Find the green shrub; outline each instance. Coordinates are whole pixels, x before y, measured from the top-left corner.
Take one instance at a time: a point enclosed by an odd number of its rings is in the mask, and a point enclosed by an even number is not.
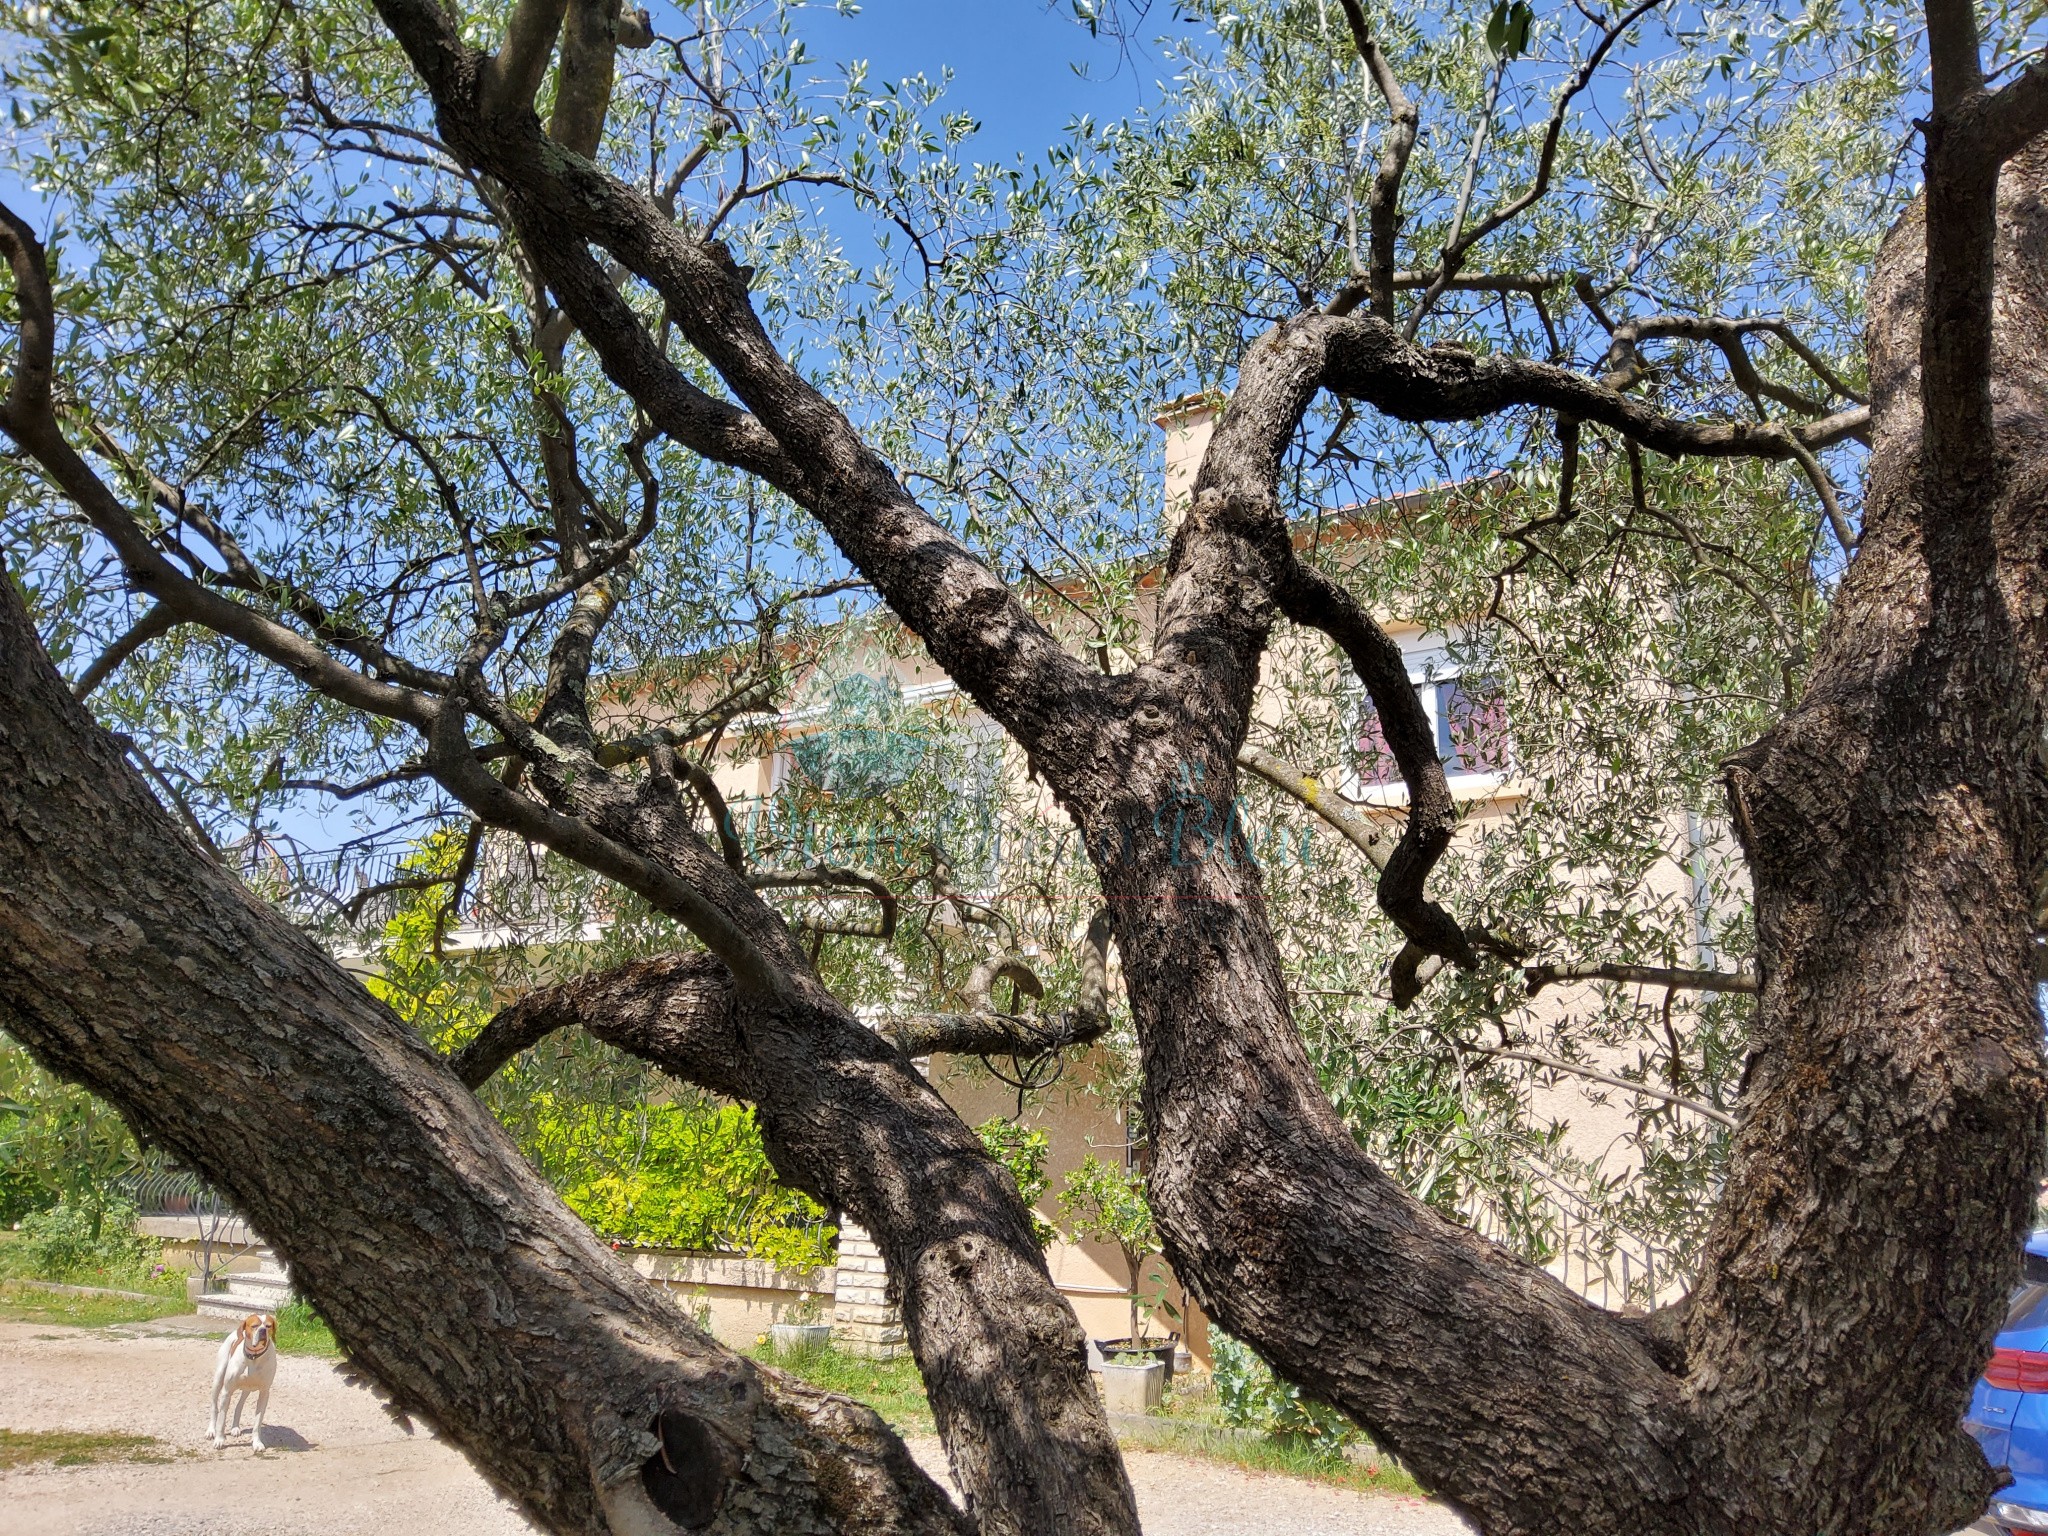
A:
[[[1249,1428],[1300,1442],[1327,1459],[1338,1460],[1360,1433],[1339,1410],[1304,1396],[1299,1389],[1277,1377],[1270,1368],[1248,1345],[1212,1328],[1215,1393],[1225,1423],[1234,1427]]]
[[[130,1131],[117,1112],[85,1090],[61,1080],[37,1066],[19,1045],[0,1033],[0,1224],[9,1227],[33,1213],[63,1203],[89,1211],[99,1211],[118,1199],[123,1180],[139,1166],[140,1155]]]
[[[536,1103],[528,1152],[562,1192],[565,1202],[599,1234],[632,1244],[716,1251],[740,1251],[796,1272],[835,1263],[837,1232],[817,1202],[777,1181],[750,1108],[685,1104],[628,1106]]]
[[[1049,1139],[1045,1132],[1024,1127],[998,1115],[976,1128],[986,1151],[1010,1173],[1025,1205],[1040,1247],[1045,1249],[1060,1235],[1058,1229],[1034,1208],[1034,1204],[1046,1189],[1049,1181],[1045,1168],[1049,1150]]]
[[[818,1203],[777,1181],[751,1110],[679,1089],[607,1048],[566,1034],[506,1065],[482,1090],[482,1099],[568,1206],[602,1237],[629,1244],[743,1253],[798,1272],[835,1262],[837,1230]],[[432,888],[400,906],[374,946],[381,973],[365,983],[440,1052],[474,1038],[510,992],[537,980],[505,955],[459,959],[445,954],[437,941],[446,891]],[[461,858],[463,837],[443,832],[426,840],[401,866],[407,875],[451,874]]]
[[[0,1250],[0,1260],[14,1276],[72,1283],[99,1284],[117,1288],[151,1282],[160,1245],[133,1235],[134,1207],[112,1202],[95,1210],[64,1203],[26,1215],[15,1239]]]

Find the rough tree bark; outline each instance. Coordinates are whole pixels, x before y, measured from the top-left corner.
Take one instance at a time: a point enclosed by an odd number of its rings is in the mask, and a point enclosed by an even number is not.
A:
[[[576,822],[685,879],[733,923],[779,976],[774,990],[733,984],[722,1009],[705,989],[703,957],[683,956],[655,966],[685,978],[682,1014],[723,1026],[665,1033],[661,1068],[753,1106],[770,1157],[784,1180],[857,1217],[879,1246],[953,1471],[982,1532],[1111,1535],[1138,1529],[1134,1498],[1087,1363],[1084,1331],[1053,1283],[1015,1184],[901,1050],[860,1020],[821,984],[786,925],[697,834],[672,784],[655,777],[630,785],[584,762],[547,762],[531,773],[540,791]],[[641,968],[629,967],[577,983],[555,999],[604,988],[616,1020],[593,1024],[593,1032],[631,1050],[632,998],[652,1016],[666,1001]]]
[[[0,1023],[47,1067],[118,1104],[140,1134],[203,1173],[268,1237],[321,1308],[353,1362],[384,1388],[394,1409],[432,1425],[544,1529],[573,1533],[877,1531],[963,1536],[973,1528],[873,1412],[720,1349],[621,1265],[557,1199],[447,1067],[309,939],[194,851],[48,664],[11,581],[0,577]]]
[[[1701,1410],[1794,1531],[1860,1531],[1874,1509],[1886,1530],[1947,1530],[1979,1511],[1996,1482],[1955,1420],[1999,1321],[2043,1160],[2044,1086],[2029,929],[2048,816],[2042,753],[2048,638],[2048,142],[2008,164],[1999,195],[1991,432],[1965,447],[1972,462],[1961,486],[1933,485],[1922,441],[1923,216],[1917,207],[1883,247],[1871,296],[1869,342],[1875,431],[1863,536],[1799,707],[1727,767],[1730,802],[1755,882],[1762,986],[1732,1171],[1689,1322],[1693,1389]],[[1966,386],[1942,384],[1944,408],[1967,410]]]
[[[529,107],[563,6],[522,0],[499,56],[480,54],[433,0],[378,0],[432,97],[445,143],[496,184],[538,275],[620,386],[677,442],[766,479],[809,510],[967,692],[1018,739],[1083,832],[1111,907],[1144,1059],[1154,1205],[1175,1268],[1208,1309],[1297,1381],[1350,1411],[1495,1536],[1571,1531],[1593,1536],[1843,1536],[1940,1530],[1970,1515],[1987,1477],[1950,1425],[1987,1344],[2041,1149],[2042,1083],[2023,928],[2041,868],[2043,614],[2042,157],[2024,157],[2007,177],[1994,360],[1990,218],[1998,167],[2048,115],[2048,72],[1986,93],[1961,0],[1929,6],[1937,108],[1930,125],[1930,302],[1920,303],[1911,233],[1888,244],[1873,314],[1878,406],[1796,426],[1675,421],[1613,385],[1540,363],[1412,344],[1380,314],[1314,313],[1280,325],[1248,353],[1170,556],[1154,657],[1132,674],[1105,678],[1069,656],[976,556],[923,511],[847,422],[772,345],[729,253],[544,133]],[[1322,1095],[1296,1033],[1255,867],[1229,837],[1227,814],[1263,651],[1282,615],[1331,635],[1373,694],[1411,790],[1409,823],[1383,869],[1381,898],[1419,955],[1475,964],[1484,941],[1427,900],[1423,881],[1450,828],[1441,771],[1420,739],[1419,709],[1369,614],[1297,562],[1275,492],[1283,455],[1310,401],[1326,387],[1405,420],[1453,420],[1531,405],[1667,453],[1789,458],[1876,429],[1868,528],[1804,704],[1730,769],[1732,804],[1755,867],[1763,938],[1758,1046],[1735,1164],[1702,1289],[1684,1317],[1645,1327],[1605,1314],[1406,1196],[1364,1157]],[[898,1217],[908,1309],[934,1308],[926,1378],[978,1421],[953,1452],[990,1528],[1050,1529],[1070,1500],[1103,1530],[1129,1528],[1128,1498],[1093,1411],[1074,1398],[1071,1315],[1031,1314],[1041,1281],[1019,1257],[1013,1193],[947,1177],[964,1128],[924,1118],[895,1051],[851,1022],[731,886],[734,878],[647,785],[551,772],[529,753],[555,832],[612,874],[696,913],[736,981],[718,1012],[699,973],[612,978],[622,1019],[761,1109],[779,1167],[867,1219]],[[446,774],[472,763],[446,677],[400,688],[348,670],[335,696],[437,732]],[[594,247],[659,292],[676,327],[740,401],[718,400],[678,370],[625,303]],[[132,1106],[138,1087],[113,1041],[63,1056],[104,986],[81,973],[74,1019],[27,1018],[51,1055]],[[185,613],[295,667],[323,661],[292,632],[207,606],[201,593]],[[1033,1412],[1006,1424],[989,1378],[1022,1370]],[[978,1306],[968,1275],[991,1253],[1011,1289]],[[202,1081],[205,1073],[148,1034],[128,1050]],[[480,816],[505,788],[471,782]],[[508,825],[536,811],[497,803]]]
[[[1560,412],[1664,453],[1791,458],[1870,428],[1860,408],[1800,427],[1676,422],[1613,387],[1543,364],[1414,345],[1376,316],[1314,315],[1284,324],[1254,347],[1215,435],[1171,556],[1155,657],[1131,676],[1102,679],[1075,665],[968,552],[920,511],[842,418],[774,352],[725,253],[675,228],[621,184],[546,143],[531,124],[477,111],[472,58],[412,0],[380,0],[433,95],[447,141],[502,180],[549,282],[612,374],[667,432],[710,455],[761,474],[809,508],[967,691],[1016,736],[1085,833],[1115,919],[1145,1062],[1155,1201],[1171,1259],[1203,1302],[1297,1380],[1353,1412],[1491,1531],[1810,1532],[1806,1517],[1912,1527],[1960,1506],[1961,1482],[1935,1472],[1954,1442],[1940,1429],[1898,1443],[1887,1480],[1846,1454],[1811,1470],[1830,1484],[1789,1505],[1772,1467],[1782,1454],[1760,1397],[1774,1367],[1767,1331],[1717,1330],[1736,1310],[1704,1306],[1687,1339],[1704,1368],[1695,1393],[1680,1349],[1596,1310],[1411,1201],[1369,1164],[1327,1107],[1295,1035],[1255,871],[1219,846],[1190,857],[1190,817],[1221,830],[1265,640],[1279,612],[1329,632],[1350,654],[1392,731],[1415,704],[1392,680],[1371,622],[1297,567],[1274,494],[1282,453],[1314,392],[1327,386],[1403,419],[1460,419],[1526,404]],[[2006,1183],[2000,1220],[1951,1222],[1953,1288],[1859,1286],[1825,1250],[1806,1250],[1804,1302],[1826,1276],[1863,1298],[1866,1335],[1924,1338],[1929,1381],[1882,1384],[1922,1424],[1952,1421],[2013,1249],[2020,1183]],[[1423,898],[1420,875],[1444,835],[1442,799],[1417,753],[1409,827],[1382,880],[1382,896],[1414,946],[1465,964],[1473,939]],[[2025,1060],[1973,1062],[2006,1086],[1987,1090],[1997,1127],[1921,1140],[1930,1188],[1977,1172],[1981,1153],[2010,1181],[2037,1155]],[[744,402],[736,408],[697,391],[658,355],[595,271],[589,241],[654,285],[683,332]],[[1826,1097],[1792,1073],[1794,1101],[1814,1097],[1817,1117],[1751,1133],[1744,1146],[1805,1166]],[[1873,1233],[1901,1211],[1853,1183],[1825,1185],[1836,1223]],[[2028,874],[2036,806],[2011,801],[1992,816],[2009,864]],[[1835,1338],[1813,1343],[1815,1365],[1860,1391],[1879,1389]],[[1769,1189],[1741,1181],[1723,1228],[1770,1227]],[[1985,1283],[1975,1310],[1935,1319],[1972,1280]],[[1883,1130],[1884,1113],[1858,1098],[1834,1106]],[[2038,716],[2007,700],[2007,722]]]

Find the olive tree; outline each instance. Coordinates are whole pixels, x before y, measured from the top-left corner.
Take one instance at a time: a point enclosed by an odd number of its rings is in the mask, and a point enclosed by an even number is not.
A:
[[[868,1029],[762,891],[840,875],[754,869],[719,831],[701,745],[746,710],[747,687],[676,688],[645,723],[619,719],[675,621],[735,652],[840,579],[859,579],[1025,756],[1083,844],[1095,884],[1124,970],[1162,1246],[1193,1297],[1296,1384],[1348,1412],[1488,1532],[1940,1532],[1975,1514],[1992,1478],[1954,1418],[1995,1326],[2040,1162],[2042,1078],[2030,952],[2042,863],[2044,153],[2048,72],[2022,58],[1988,83],[1976,16],[1943,0],[1927,9],[1925,179],[1867,272],[1867,375],[1787,316],[1739,311],[1781,274],[1704,272],[1657,221],[1728,197],[1712,153],[1666,159],[1663,126],[1729,57],[1675,19],[1680,66],[1613,93],[1602,71],[1660,18],[1654,0],[1553,25],[1522,7],[1383,31],[1357,0],[1214,17],[1228,67],[1263,71],[1292,155],[1195,157],[1163,188],[1068,159],[1061,191],[1160,253],[1162,301],[1234,338],[1227,403],[1165,560],[1148,645],[1075,636],[1028,540],[1062,548],[1066,508],[1130,483],[1116,409],[1035,421],[1028,397],[1068,381],[1078,401],[1175,353],[1113,284],[1052,306],[1005,304],[1004,257],[1045,281],[1047,187],[953,153],[966,124],[849,79],[837,111],[812,111],[780,15],[749,32],[715,5],[654,19],[601,0],[525,0],[488,17],[421,0],[382,0],[369,14],[257,4],[22,12],[46,180],[77,200],[95,266],[79,280],[19,214],[0,215],[20,320],[4,429],[57,496],[15,561],[63,651],[104,618],[107,572],[150,604],[74,680],[88,694],[141,652],[284,698],[255,731],[193,715],[196,756],[239,770],[305,733],[370,788],[409,788],[610,880],[691,936],[672,952],[561,981],[517,1002],[453,1070],[209,858],[203,818],[171,819],[53,670],[12,590],[5,600],[0,993],[8,1032],[219,1183],[284,1254],[362,1368],[551,1529],[1133,1531],[1137,1518],[1080,1345],[1013,1185],[913,1067],[910,1048],[991,1048],[990,971],[913,1040]],[[1795,469],[1846,562],[1796,698],[1722,773],[1756,900],[1755,1002],[1727,1173],[1691,1299],[1643,1320],[1605,1313],[1404,1191],[1334,1112],[1303,1042],[1258,863],[1191,857],[1156,828],[1177,796],[1234,803],[1261,664],[1282,622],[1327,638],[1369,693],[1408,793],[1401,833],[1376,861],[1396,1000],[1527,957],[1430,888],[1458,818],[1427,718],[1374,611],[1289,522],[1326,402],[1328,458],[1365,423],[1546,423],[1556,446],[1550,521],[1513,532],[1532,553],[1576,520],[1580,480],[1619,474],[1648,528],[1647,456]],[[726,1353],[636,1286],[542,1186],[465,1086],[536,1034],[572,1024],[753,1106],[783,1176],[868,1226],[886,1253],[965,1508],[950,1505],[873,1416]],[[938,297],[871,307],[795,196],[878,212]],[[1053,362],[954,398],[939,364],[1021,337]],[[1787,23],[1772,61],[1836,36],[1904,71],[1913,49],[1829,12]],[[1320,78],[1373,121],[1292,118],[1303,39],[1326,41]],[[1641,195],[1580,115],[1623,120],[1668,200]],[[1799,143],[1810,80],[1759,133],[1760,153]],[[888,363],[864,344],[883,315],[928,348]],[[960,474],[956,410],[1005,449]],[[764,519],[818,570],[761,563]],[[431,1277],[389,1256],[425,1234],[442,1263]],[[1213,251],[1236,283],[1188,286]],[[1691,307],[1624,308],[1663,286]],[[1092,990],[1071,1034],[1102,1027]]]

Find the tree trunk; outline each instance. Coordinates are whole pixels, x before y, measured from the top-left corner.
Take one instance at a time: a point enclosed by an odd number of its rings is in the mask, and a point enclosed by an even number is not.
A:
[[[1172,781],[1132,774],[1126,812],[1142,818],[1138,836],[1091,839],[1131,851],[1103,871],[1144,1060],[1144,1108],[1153,1150],[1151,1200],[1174,1272],[1218,1324],[1254,1345],[1288,1380],[1343,1409],[1491,1536],[1620,1533],[1733,1536],[1750,1531],[1721,1495],[1712,1446],[1696,1438],[1679,1381],[1661,1367],[1641,1338],[1543,1273],[1416,1201],[1371,1163],[1324,1096],[1294,1027],[1255,868],[1240,860],[1150,837],[1149,788],[1172,799]],[[1229,757],[1218,755],[1205,775],[1220,809],[1230,804]]]
[[[1137,1531],[1135,1501],[1087,1363],[1085,1337],[1070,1307],[1053,1286],[1015,1185],[953,1111],[920,1079],[918,1095],[904,1093],[899,1078],[916,1075],[896,1048],[812,984],[802,1000],[774,1008],[742,997],[714,958],[690,953],[635,963],[541,990],[505,1011],[453,1064],[465,1082],[478,1085],[510,1056],[558,1028],[577,1027],[673,1075],[754,1104],[771,1158],[784,1179],[857,1217],[879,1246],[956,1475],[982,1532],[1083,1533]]]
[[[1285,589],[1264,503],[1295,406],[1299,335],[1277,331],[1252,358],[1209,451],[1168,578],[1156,661],[1134,677],[1129,722],[1103,728],[1096,762],[1053,780],[1087,835],[1116,923],[1144,1059],[1154,1203],[1174,1268],[1219,1323],[1251,1341],[1291,1380],[1346,1409],[1494,1536],[1558,1531],[1823,1536],[1947,1532],[1977,1515],[1994,1483],[1956,1421],[2000,1319],[2042,1159],[2041,1031],[2026,935],[2043,852],[2044,540],[2048,540],[2047,157],[2037,149],[2004,177],[1999,274],[1997,494],[1960,515],[1929,522],[1919,501],[1917,456],[1918,250],[1911,222],[1887,244],[1872,309],[1879,424],[1866,535],[1802,706],[1729,770],[1735,821],[1754,859],[1763,937],[1757,1047],[1734,1168],[1681,1349],[1657,1342],[1409,1199],[1368,1162],[1327,1105],[1295,1034],[1255,869],[1227,837],[1235,751],[1265,633],[1244,593]]]
[[[692,1329],[677,1310],[624,1269],[542,1183],[475,1099],[405,1027],[296,929],[195,853],[47,663],[10,579],[0,581],[0,1022],[44,1065],[115,1103],[145,1140],[169,1150],[221,1189],[281,1253],[354,1362],[387,1393],[394,1410],[430,1423],[542,1528],[579,1533],[699,1530],[729,1533],[876,1531],[962,1535],[971,1527],[873,1412],[730,1354]]]
[[[1956,1420],[2001,1320],[2043,1165],[2042,1021],[2035,1003],[2029,915],[2044,852],[2043,693],[2048,671],[2048,143],[2007,164],[2000,190],[1993,370],[1996,443],[1979,446],[1980,485],[1959,507],[1930,507],[1922,473],[1921,336],[1924,224],[1916,208],[1882,248],[1871,297],[1869,338],[1875,430],[1862,546],[1840,589],[1801,705],[1727,767],[1731,809],[1754,877],[1762,985],[1734,1159],[1688,1328],[1698,1407],[1791,1533],[1945,1532],[1978,1515],[1997,1482]]]

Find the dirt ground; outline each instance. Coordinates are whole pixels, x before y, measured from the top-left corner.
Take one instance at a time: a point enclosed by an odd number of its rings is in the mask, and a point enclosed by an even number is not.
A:
[[[206,1394],[220,1330],[197,1334],[176,1319],[119,1330],[84,1331],[31,1324],[0,1324],[0,1427],[20,1431],[79,1430],[151,1435],[168,1444],[168,1461],[37,1468],[0,1475],[0,1536],[390,1536],[396,1532],[432,1532],[436,1536],[516,1536],[531,1529],[492,1493],[459,1455],[421,1430],[408,1438],[363,1389],[346,1384],[330,1362],[299,1357],[280,1359],[263,1455],[251,1452],[245,1435],[217,1453],[205,1438]],[[1415,1499],[1365,1494],[1159,1453],[1133,1451],[1128,1458],[1148,1536],[1460,1536],[1467,1527],[1445,1510]],[[936,1441],[915,1445],[928,1467],[944,1465]]]

